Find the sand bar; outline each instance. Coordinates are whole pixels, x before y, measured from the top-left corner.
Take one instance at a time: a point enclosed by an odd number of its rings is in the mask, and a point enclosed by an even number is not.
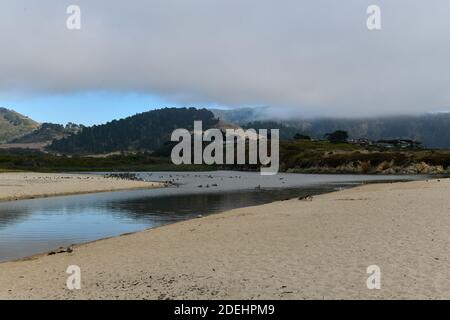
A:
[[[125,236],[100,241],[75,247],[73,252],[49,256],[43,255],[20,261],[0,264],[0,299],[32,298],[37,299],[186,299],[350,299],[406,299],[413,298],[450,299],[450,180],[369,185],[315,197],[312,201],[291,200],[259,206],[240,209]],[[70,292],[66,287],[66,268],[70,265],[79,265],[82,271],[82,290]],[[382,272],[382,290],[369,290],[366,285],[367,269],[369,265],[378,265]]]
[[[114,178],[106,178],[99,175],[76,174],[28,173],[0,173],[0,201],[6,201],[55,196],[90,193],[101,192],[105,192],[135,189],[163,187],[162,183],[149,182],[126,180]]]

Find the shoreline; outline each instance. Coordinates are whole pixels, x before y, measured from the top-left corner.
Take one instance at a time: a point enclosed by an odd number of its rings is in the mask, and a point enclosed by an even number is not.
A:
[[[119,237],[126,236],[161,228],[180,223],[207,217],[211,215],[215,215],[224,214],[231,210],[223,210],[217,212],[188,219],[169,223],[153,227],[150,227],[140,230],[122,234],[107,236],[106,237],[84,242],[74,243],[68,246],[59,247],[55,247],[46,251],[39,252],[26,256],[10,260],[2,261],[0,259],[0,264],[10,262],[27,261],[42,256],[46,256],[58,251],[59,250],[65,250],[68,248],[73,248]],[[23,200],[41,199],[48,198],[55,198],[73,195],[84,195],[98,193],[110,193],[124,191],[143,190],[155,187],[143,188],[138,186],[137,188],[119,189],[111,191],[106,190],[102,191],[83,192],[53,195],[42,195],[38,197],[17,199],[15,200],[0,200],[0,204],[4,202],[11,202]],[[366,185],[375,184],[398,183],[408,182],[412,180],[381,180],[377,181],[364,182],[366,181],[357,182],[353,185],[342,188],[339,190],[320,192],[316,194],[313,193],[307,196],[309,198],[349,189],[352,189]],[[287,201],[295,199],[297,197],[293,197],[266,203],[267,204]],[[234,209],[235,210],[249,208],[262,205],[248,205]],[[161,183],[165,188],[171,185],[165,183]],[[93,175],[88,173],[83,172],[78,174],[85,175]]]
[[[0,203],[7,202],[66,196],[77,195],[133,190],[159,188],[166,187],[166,183],[127,180],[101,176],[93,174],[57,173],[14,172],[5,172],[0,174]]]
[[[122,237],[131,236],[142,233],[183,223],[196,220],[201,220],[213,216],[225,215],[232,211],[261,207],[276,203],[282,203],[288,201],[292,201],[298,199],[295,197],[293,198],[288,198],[271,202],[266,204],[246,206],[230,210],[222,211],[203,216],[195,217],[189,219],[183,220],[148,228],[142,230],[121,234],[114,236],[107,236],[107,237],[80,243],[74,243],[69,246],[56,248],[43,252],[30,255],[25,257],[12,260],[0,261],[0,265],[3,264],[12,262],[29,261],[38,258],[48,256],[52,253],[57,251],[60,249],[75,248],[96,243],[99,242],[106,241]],[[309,195],[305,197],[304,201],[308,201],[312,198],[358,188],[365,186],[379,184],[389,184],[406,183],[412,181],[371,181],[373,182],[357,184],[353,186],[349,186],[340,190],[333,191],[329,191],[322,193]],[[145,190],[145,188],[139,188],[135,189],[128,189],[109,191],[95,191],[87,193],[71,194],[63,195],[65,194],[55,195],[51,195],[47,197],[43,196],[35,198],[29,198],[19,199],[16,201],[24,200],[41,199],[72,195],[79,195],[97,193],[103,193],[116,192],[131,190]],[[0,198],[0,203],[5,202],[12,202],[16,200],[10,200],[2,201]]]
[[[312,299],[430,298],[441,299],[450,297],[450,274],[446,253],[450,223],[447,212],[442,211],[443,206],[450,208],[446,195],[450,180],[438,180],[365,185],[316,196],[311,201],[289,200],[233,210],[197,219],[188,220],[143,231],[95,241],[73,246],[73,253],[63,253],[50,256],[46,253],[0,264],[0,299],[36,298],[41,299],[232,299]],[[83,289],[75,292],[65,289],[65,269],[72,264],[80,265],[83,273]],[[383,290],[368,290],[365,286],[367,265],[379,264],[383,271]]]
[[[144,190],[148,189],[161,188],[166,187],[163,185],[159,186],[137,187],[126,187],[122,189],[120,188],[108,190],[109,189],[103,190],[83,191],[77,192],[73,192],[53,194],[41,194],[37,196],[25,196],[18,198],[15,197],[11,198],[0,198],[0,203],[19,201],[26,200],[43,199],[63,197],[67,196],[86,195],[98,193],[98,194],[105,193],[109,193],[125,191]]]

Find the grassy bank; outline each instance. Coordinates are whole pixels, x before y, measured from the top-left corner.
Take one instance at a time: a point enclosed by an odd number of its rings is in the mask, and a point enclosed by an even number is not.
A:
[[[331,143],[324,141],[289,140],[280,142],[280,171],[287,172],[312,173],[395,174],[445,174],[450,173],[450,151],[443,150],[403,149],[386,149],[370,146],[362,146],[344,143]],[[167,154],[156,156],[149,153],[119,154],[104,156],[78,156],[56,155],[34,151],[18,150],[0,150],[0,171],[74,172],[113,171],[203,171],[223,169],[232,170],[259,170],[258,165],[242,166],[174,165]]]
[[[197,166],[185,165],[177,166],[171,163],[170,159],[166,157],[155,157],[145,153],[122,155],[113,155],[104,157],[70,156],[55,155],[32,151],[0,151],[0,172],[23,171],[48,172],[92,172],[149,171],[200,171],[211,170],[210,166],[196,165]]]
[[[395,174],[444,174],[450,172],[450,151],[444,150],[402,149],[387,149],[371,146],[365,146],[343,143],[335,144],[321,141],[317,142],[307,141],[284,141],[281,146],[280,157],[281,167],[281,171],[296,172],[333,173],[372,173]]]

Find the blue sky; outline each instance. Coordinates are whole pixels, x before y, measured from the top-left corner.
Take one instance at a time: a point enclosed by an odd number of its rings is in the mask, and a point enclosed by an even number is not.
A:
[[[86,125],[100,124],[115,119],[123,118],[137,113],[159,108],[164,107],[178,107],[179,105],[170,102],[156,96],[132,93],[120,93],[91,92],[66,95],[50,95],[11,97],[0,97],[0,107],[4,107],[14,110],[40,122],[64,123],[71,122],[80,123]]]

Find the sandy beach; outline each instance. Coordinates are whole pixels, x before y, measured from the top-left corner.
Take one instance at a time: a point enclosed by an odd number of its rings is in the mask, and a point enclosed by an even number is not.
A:
[[[74,247],[73,252],[38,256],[21,261],[0,264],[0,299],[249,299],[413,299],[450,299],[450,196],[450,180],[430,181],[369,185],[314,197],[311,201],[295,199],[254,207],[244,208],[129,235],[99,241]],[[69,265],[79,265],[82,273],[82,290],[71,291],[66,288],[66,270]],[[378,265],[382,271],[381,290],[369,290],[366,285],[369,265]]]
[[[164,185],[160,183],[126,180],[113,178],[107,178],[98,175],[78,174],[63,174],[19,172],[15,173],[0,173],[0,201],[6,201],[47,197],[100,192],[105,192],[134,189],[162,187]]]

